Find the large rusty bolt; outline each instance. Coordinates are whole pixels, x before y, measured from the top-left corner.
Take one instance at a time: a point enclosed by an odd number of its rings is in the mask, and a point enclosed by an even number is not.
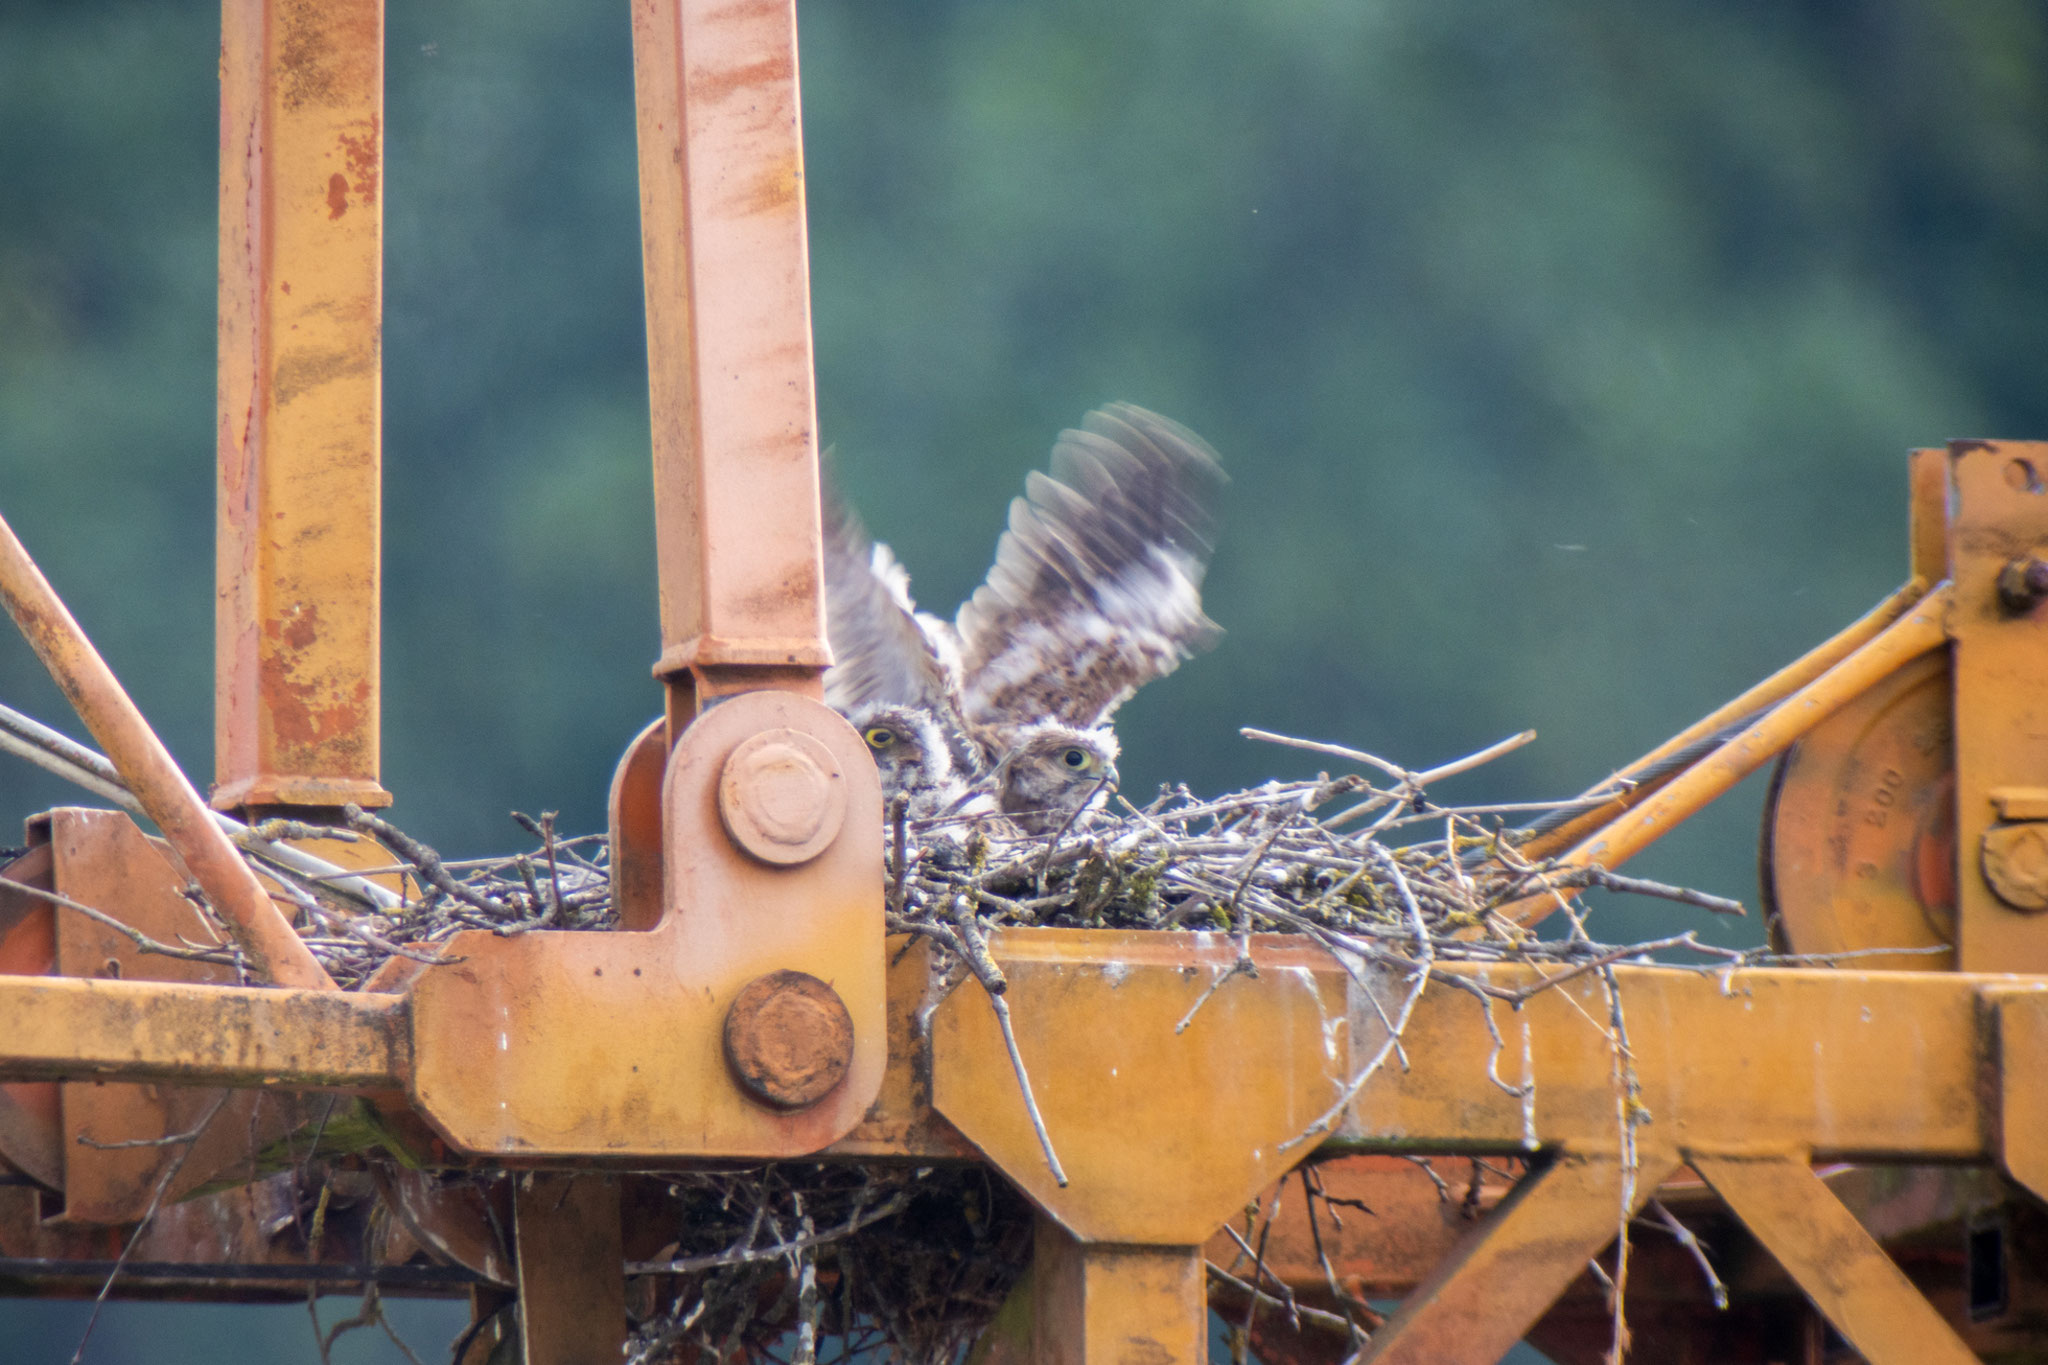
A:
[[[818,739],[798,730],[780,728],[759,732],[738,745],[725,761],[718,786],[718,805],[724,827],[736,845],[759,860],[779,866],[795,866],[816,858],[839,834],[846,806],[845,784],[830,750]]]
[[[2034,555],[2010,560],[2001,570],[1995,585],[2001,604],[2009,613],[2018,614],[2027,612],[2048,593],[2048,563]]]
[[[821,1100],[840,1084],[853,1060],[853,1024],[846,1006],[829,984],[807,973],[785,970],[758,977],[743,987],[727,1012],[723,1034],[725,1058],[739,1086],[755,1099],[781,1110],[805,1109]]]
[[[2023,821],[1992,826],[1983,835],[1980,860],[1985,879],[2002,902],[2016,910],[2033,914],[2048,909],[2048,821]]]

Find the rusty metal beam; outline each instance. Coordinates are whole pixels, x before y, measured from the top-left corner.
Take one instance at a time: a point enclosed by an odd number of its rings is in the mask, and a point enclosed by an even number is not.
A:
[[[1614,974],[1642,1105],[1653,1115],[1659,1141],[1682,1148],[1729,1150],[1761,1144],[1808,1147],[1830,1159],[1962,1161],[1994,1159],[1995,1095],[1981,1084],[1980,1059],[1992,1049],[1986,995],[2014,989],[2014,978],[1941,973],[1766,969],[1721,973],[1650,967],[1617,967]],[[1338,1135],[1339,1146],[1362,1150],[1514,1152],[1534,1145],[1599,1150],[1615,1142],[1615,1056],[1603,1026],[1610,1007],[1598,973],[1587,973],[1531,996],[1517,1011],[1494,1007],[1506,1045],[1497,1061],[1480,1000],[1444,984],[1427,990],[1402,1039],[1411,1066],[1383,1068],[1359,1095]],[[1526,990],[1556,969],[1458,968],[1495,989]],[[1491,1065],[1506,1084],[1521,1086],[1524,1029],[1536,1088],[1527,1103],[1487,1081]]]
[[[385,1089],[404,1086],[411,1060],[405,996],[52,977],[0,976],[0,1073],[11,1079],[112,1079],[294,1088]]]
[[[334,983],[290,927],[190,783],[4,520],[0,520],[0,600],[150,818],[155,822],[239,944],[256,976],[283,986],[332,989]]]
[[[1146,1365],[1201,1365],[1209,1358],[1205,1260],[1198,1247],[1111,1245],[1079,1242],[1050,1218],[1039,1217],[1032,1270],[1033,1317],[1031,1358],[1035,1365],[1091,1365],[1098,1362],[1131,1362]]]
[[[1544,858],[1575,845],[1645,801],[1680,774],[1657,779],[1640,779],[1643,772],[1691,745],[1809,685],[1892,624],[1926,594],[1929,585],[1942,577],[1938,563],[1933,575],[1925,575],[1918,550],[1927,538],[1916,530],[1915,576],[1843,631],[1630,762],[1585,794],[1589,796],[1612,790],[1617,782],[1627,780],[1634,783],[1615,795],[1613,801],[1588,810],[1522,844],[1518,851],[1531,860]],[[1921,476],[1915,465],[1916,498]],[[1938,520],[1934,534],[1937,544],[1941,528]]]
[[[1822,1313],[1870,1365],[1973,1365],[1977,1358],[1813,1171],[1803,1152],[1729,1156],[1692,1155],[1690,1162],[1788,1271]]]
[[[1324,972],[1255,941],[1259,977],[1239,976],[1214,995],[1184,1034],[1175,1036],[1172,985],[1199,994],[1202,972],[1191,980],[1170,958],[1204,962],[1203,948],[1160,933],[1150,952],[1115,937],[1114,952],[1094,952],[1085,931],[1009,931],[997,939],[1020,1039],[1054,1141],[1074,1178],[1070,1192],[1053,1194],[999,1041],[971,987],[950,998],[935,1018],[931,1066],[939,1108],[966,1118],[978,1146],[1066,1220],[1098,1238],[1181,1244],[1206,1235],[1245,1192],[1270,1183],[1306,1149],[1274,1161],[1263,1131],[1212,1144],[1207,1125],[1240,1122],[1212,1104],[1214,1096],[1273,1103],[1279,1116],[1256,1120],[1280,1139],[1337,1093],[1353,1060],[1377,1048],[1377,1012],[1359,996],[1333,1010]],[[1720,974],[1628,965],[1614,967],[1641,1099],[1662,1141],[1685,1151],[1797,1145],[1827,1158],[1871,1161],[1997,1161],[2001,1108],[2026,1112],[1983,1081],[1984,1059],[1998,1057],[2000,1020],[2048,1008],[2048,983],[1954,973],[1858,973],[1774,968]],[[451,1020],[412,1039],[407,997],[0,975],[0,1076],[71,1076],[374,1089],[403,1085],[415,1069],[475,1067],[477,1030]],[[1533,1146],[1598,1151],[1614,1142],[1614,1054],[1600,1025],[1608,1010],[1603,985],[1593,973],[1532,995],[1518,1011],[1496,1008],[1506,1047],[1495,1057],[1480,1000],[1447,984],[1432,984],[1415,1010],[1403,1040],[1409,1066],[1383,1068],[1360,1093],[1323,1151],[1522,1152]],[[652,1087],[607,1052],[621,1048],[644,1073],[673,1036],[672,1005],[632,976],[634,958],[620,949],[581,968],[594,990],[577,995],[579,1010],[603,1006],[607,1023],[569,1050],[586,1064],[601,1062],[606,1084],[651,1101],[697,1064],[664,1063]],[[1127,1094],[1153,1093],[1161,1130],[1183,1133],[1190,1162],[1215,1208],[1205,1226],[1184,1228],[1200,1211],[1171,1199],[1171,1180],[1132,1185],[1115,1148],[1128,1144]],[[863,1158],[957,1156],[914,1077],[882,1088],[849,1153]],[[1290,1038],[1298,1074],[1278,1090],[1244,1079],[1242,1044],[1256,1021],[1261,1036]],[[1541,982],[1535,967],[1460,968],[1494,990],[1521,990]],[[563,1097],[535,1089],[518,1107],[517,1124],[579,1112]],[[1506,1085],[1525,1081],[1520,1068],[1524,1028],[1536,1087],[1525,1102],[1488,1081],[1491,1067]],[[894,1009],[915,1010],[921,981],[898,973]],[[1125,1078],[1126,1057],[1151,1047],[1151,1081]],[[645,935],[546,935],[565,944],[643,941]],[[904,1074],[925,1065],[913,1050],[891,1050],[890,1068]],[[466,962],[426,971],[414,991],[464,972]],[[641,1135],[639,1153],[684,1150]],[[583,1102],[598,1104],[610,1091],[584,1086]],[[2005,1048],[2019,1049],[2017,1025],[2004,1025]],[[554,1151],[604,1152],[595,1128],[589,1145]],[[1226,1151],[1232,1163],[1227,1182],[1217,1180]]]
[[[1955,758],[1956,938],[1958,966],[1967,971],[2048,972],[2048,939],[2038,915],[2048,897],[2048,754],[2048,706],[2040,681],[2048,670],[2048,603],[2027,585],[2029,565],[2048,572],[2048,443],[1960,441],[1951,445],[1948,466],[1953,496],[1950,550],[1955,584],[1952,666]]]
[[[523,1365],[615,1365],[622,1354],[627,1321],[619,1180],[616,1176],[537,1174],[522,1175],[514,1191],[514,1221]]]
[[[383,0],[224,0],[221,59],[215,804],[220,808],[378,806],[391,800],[379,784],[379,658]]]
[[[721,0],[637,0],[632,6],[663,651],[655,672],[671,682],[671,742],[704,702],[729,692],[771,685],[819,697],[825,664],[819,499],[794,0],[732,6]]]
[[[1819,722],[1910,661],[1945,645],[1952,590],[1946,583],[1928,592],[1900,617],[1656,793],[1571,849],[1560,861],[1565,865],[1617,867],[1779,754]],[[1500,908],[1501,915],[1527,923],[1539,921],[1557,907],[1555,895],[1536,895]]]
[[[1435,1361],[1484,1362],[1496,1360],[1523,1336],[1594,1255],[1615,1240],[1627,1217],[1647,1201],[1678,1162],[1671,1153],[1644,1153],[1631,1171],[1612,1155],[1562,1153],[1547,1168],[1521,1182],[1487,1221],[1474,1230],[1403,1302],[1399,1309],[1373,1337],[1361,1365],[1435,1365]]]

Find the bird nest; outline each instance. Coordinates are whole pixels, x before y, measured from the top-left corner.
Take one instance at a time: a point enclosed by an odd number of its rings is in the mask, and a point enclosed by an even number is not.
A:
[[[1438,970],[1448,963],[1551,963],[1544,987],[1658,950],[1693,950],[1722,967],[1764,957],[1701,945],[1689,934],[1617,947],[1593,939],[1576,893],[1588,887],[1659,896],[1718,913],[1742,913],[1737,902],[1559,860],[1525,856],[1532,831],[1616,798],[1612,787],[1561,803],[1439,805],[1429,788],[1514,746],[1525,736],[1419,774],[1354,750],[1247,731],[1249,735],[1338,758],[1353,769],[1206,798],[1174,786],[1141,806],[1108,792],[1048,834],[1033,835],[1000,818],[913,819],[898,801],[884,827],[887,928],[932,943],[936,968],[957,986],[976,981],[1010,1032],[1003,971],[989,947],[991,933],[1018,925],[1212,931],[1236,938],[1238,970],[1251,970],[1251,934],[1301,934],[1324,945],[1361,980],[1406,982],[1383,1045],[1300,1142],[1329,1129],[1393,1047],[1422,988],[1433,979],[1498,995],[1513,992]],[[629,1244],[660,1249],[627,1267],[635,1319],[629,1359],[642,1365],[713,1357],[812,1362],[873,1353],[913,1362],[954,1362],[992,1321],[1030,1258],[1032,1213],[1022,1196],[985,1166],[780,1162],[644,1178],[629,1200]],[[397,956],[431,964],[452,935],[475,928],[511,936],[539,930],[605,930],[618,924],[603,836],[559,837],[552,816],[517,817],[534,846],[509,857],[452,862],[380,817],[349,807],[347,829],[259,825],[243,844],[300,909],[299,930],[313,953],[344,988],[362,988]],[[261,853],[267,842],[311,835],[375,840],[393,855],[389,865],[352,874],[402,873],[407,893],[371,909],[347,894],[351,879],[286,867]],[[1223,1299],[1285,1307],[1291,1319],[1362,1341],[1376,1319],[1367,1304],[1336,1295],[1337,1314],[1300,1305],[1250,1263],[1210,1267]],[[1567,933],[1541,939],[1522,926],[1534,897],[1561,911]],[[145,950],[234,962],[233,948],[140,944]],[[1298,1173],[1313,1217],[1339,1217],[1319,1204],[1313,1160]],[[1051,1162],[1054,1153],[1021,1068],[1017,1080]],[[1207,992],[1224,988],[1237,970],[1220,973]]]
[[[1277,782],[1209,799],[1174,786],[1141,807],[1119,797],[1077,813],[1052,834],[1029,835],[1004,819],[911,819],[900,801],[886,819],[886,917],[890,931],[931,941],[939,970],[985,989],[1007,1031],[1004,974],[988,946],[991,933],[1018,925],[1209,931],[1236,937],[1240,968],[1249,969],[1252,933],[1302,934],[1330,948],[1351,972],[1409,983],[1405,1006],[1390,1012],[1390,1044],[1429,979],[1473,988],[1471,975],[1437,975],[1448,962],[1553,963],[1548,985],[1658,950],[1694,950],[1718,964],[1759,957],[1701,945],[1690,934],[1630,945],[1601,944],[1588,933],[1578,891],[1590,887],[1658,896],[1719,913],[1742,913],[1735,901],[1522,852],[1532,830],[1614,798],[1610,789],[1560,803],[1438,805],[1428,788],[1511,748],[1522,737],[1428,772],[1413,772],[1351,749],[1247,733],[1342,759],[1359,771]],[[991,1321],[1030,1258],[1031,1209],[1009,1185],[984,1167],[780,1163],[665,1177],[631,1215],[642,1229],[668,1229],[672,1240],[650,1259],[629,1264],[635,1290],[634,1362],[738,1357],[807,1361],[873,1351],[914,1362],[953,1362]],[[552,817],[518,818],[535,846],[512,857],[452,862],[378,817],[351,809],[349,833],[380,841],[409,882],[404,904],[373,913],[340,908],[312,878],[298,884],[308,944],[338,981],[358,987],[396,954],[430,961],[448,937],[473,928],[509,935],[549,929],[603,930],[616,924],[604,839],[557,837]],[[1292,1304],[1291,1316],[1362,1338],[1374,1316],[1362,1302],[1335,1315]],[[1243,1280],[1246,1265],[1211,1267],[1218,1290],[1254,1306],[1281,1299]],[[1567,933],[1540,939],[1522,925],[1534,897],[1561,911]],[[1382,1060],[1384,1049],[1356,1075],[1321,1124],[1327,1129]],[[1316,1211],[1314,1175],[1300,1174]]]

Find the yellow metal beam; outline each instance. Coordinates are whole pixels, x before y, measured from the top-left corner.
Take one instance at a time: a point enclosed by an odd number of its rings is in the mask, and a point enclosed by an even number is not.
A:
[[[1632,1171],[1613,1157],[1566,1153],[1542,1171],[1520,1182],[1496,1212],[1435,1269],[1373,1337],[1361,1365],[1434,1365],[1438,1362],[1495,1361],[1518,1342],[1594,1256],[1616,1239],[1623,1222],[1654,1194],[1657,1186],[1679,1163],[1670,1153],[1644,1153]]]
[[[221,60],[216,768],[217,807],[383,805],[391,799],[379,785],[379,655],[383,0],[224,0]]]
[[[978,1146],[1087,1237],[1183,1244],[1213,1227],[1190,1228],[1169,1180],[1132,1184],[1117,1151],[1133,1145],[1125,1095],[1152,1094],[1158,1132],[1173,1131],[1219,1211],[1275,1178],[1308,1148],[1270,1162],[1271,1149],[1326,1107],[1383,1036],[1377,1012],[1329,959],[1255,942],[1262,973],[1226,980],[1179,1035],[1173,1031],[1231,949],[1183,935],[1010,930],[995,942],[1037,1099],[1073,1186],[1055,1196],[999,1037],[975,986],[958,990],[933,1019],[936,1045],[928,1063],[909,1045],[890,1053],[893,1074],[848,1152],[862,1157],[958,1155],[935,1131],[919,1070],[929,1064],[940,1111],[966,1118]],[[2022,1028],[2048,1007],[2048,984],[1968,974],[1771,969],[1723,973],[1618,965],[1612,972],[1629,1035],[1637,1098],[1664,1146],[1713,1151],[1800,1146],[1831,1160],[1983,1161],[2017,1150],[1999,1114],[2024,1114],[2033,1072],[2006,1075],[2007,1098],[1982,1083],[1983,1062],[2005,1050],[2024,1059]],[[0,975],[0,1076],[66,1076],[375,1088],[402,1084],[414,1071],[408,997]],[[1604,1025],[1610,1008],[1600,976],[1588,972],[1531,995],[1518,1011],[1496,1002],[1499,1055],[1475,994],[1441,982],[1426,990],[1402,1039],[1408,1066],[1388,1063],[1365,1085],[1327,1146],[1338,1150],[1518,1152],[1536,1146],[1600,1152],[1616,1142],[1616,1059]],[[643,1060],[634,1037],[672,1037],[672,1001],[634,987],[628,947],[644,935],[545,935],[619,950],[592,982],[616,993],[601,1035]],[[475,1030],[423,1029],[416,1048],[441,1071],[475,1063]],[[1457,968],[1491,991],[1528,990],[1557,968]],[[1280,1109],[1224,1143],[1209,1136],[1218,1124],[1238,1124],[1216,1097]],[[924,983],[898,972],[890,1013],[916,1011]],[[1274,1070],[1275,1053],[1245,1051],[1284,1038],[1285,1085],[1244,1075]],[[585,1086],[592,1115],[609,1111],[600,1092]],[[471,968],[457,963],[427,971],[424,982]],[[1224,1150],[1235,1152],[1228,1182],[1216,1183]],[[1101,1206],[1123,1191],[1122,1213]]]
[[[1997,1112],[1999,1157],[2006,1171],[2037,1197],[2048,1201],[2048,1086],[2042,1083],[2048,1076],[2048,995],[2038,991],[2021,991],[2010,994],[1994,993],[1992,999],[1997,1037],[1995,1054],[2000,1082]]]
[[[1343,969],[1328,954],[1299,940],[1267,935],[1252,940],[1257,975],[1234,974],[1237,946],[1224,936],[1125,931],[1033,930],[996,935],[993,950],[1005,973],[1017,1045],[1052,1144],[1070,1182],[1058,1184],[1034,1130],[995,1015],[978,986],[956,990],[932,1017],[932,1105],[1069,1232],[1088,1241],[1189,1245],[1202,1243],[1229,1214],[1305,1156],[1309,1147],[1283,1148],[1329,1107],[1344,1079],[1351,1014]]]
[[[1929,591],[1900,616],[1780,702],[1753,723],[1641,803],[1623,813],[1563,855],[1564,865],[1617,867],[1796,742],[1806,732],[1908,662],[1945,645],[1953,589],[1945,583]],[[1538,921],[1556,908],[1556,897],[1538,894],[1502,908],[1502,915],[1525,922]]]
[[[107,1079],[300,1088],[385,1089],[402,1086],[411,1068],[405,996],[313,990],[269,989],[60,977],[0,976],[0,1073],[11,1079]]]
[[[772,686],[820,697],[825,651],[816,428],[794,0],[734,6],[722,0],[640,0],[632,9],[663,654],[655,671],[671,681],[670,738],[675,741],[700,704],[727,692]]]
[[[627,1318],[624,1289],[620,1184],[617,1176],[528,1173],[519,1178],[514,1191],[514,1227],[521,1327],[522,1365],[614,1365],[622,1356]]]
[[[1097,1365],[1101,1362],[1137,1365],[1201,1365],[1209,1359],[1205,1261],[1200,1248],[1191,1246],[1134,1246],[1079,1242],[1049,1218],[1041,1217],[1033,1253],[1032,1365]]]
[[[2040,683],[2048,663],[2048,603],[2023,586],[2048,541],[2048,499],[2041,495],[2048,472],[2048,442],[1952,442],[1948,460],[1953,511],[1949,551],[1954,576],[1953,649],[1957,962],[1965,971],[2048,972],[2048,938],[2038,914],[2048,880],[2048,826],[2001,797],[2036,787],[2048,771],[2048,703]]]
[[[1816,1306],[1870,1365],[1973,1365],[1977,1358],[1813,1171],[1804,1153],[1713,1156],[1695,1153],[1690,1162],[1793,1277]]]
[[[1808,1147],[1833,1160],[1984,1160],[1993,1158],[1996,1093],[1981,1086],[1981,1059],[1991,1048],[1984,995],[2015,988],[2015,978],[1941,973],[1766,969],[1720,973],[1627,965],[1613,969],[1619,1005],[1628,1033],[1631,1072],[1660,1144],[1723,1150],[1759,1145]],[[1409,1067],[1387,1066],[1362,1090],[1337,1138],[1355,1150],[1516,1151],[1533,1145],[1602,1150],[1617,1140],[1617,1057],[1606,1029],[1611,1006],[1599,973],[1586,973],[1529,997],[1519,1010],[1492,1006],[1504,1043],[1497,1056],[1479,998],[1445,984],[1427,990],[1402,1039]],[[1455,968],[1493,989],[1528,990],[1558,968]],[[1378,1036],[1377,1018],[1369,1014],[1352,1056]],[[1527,1099],[1491,1083],[1489,1069],[1509,1086],[1535,1085]],[[1523,1073],[1524,1029],[1532,1070]]]

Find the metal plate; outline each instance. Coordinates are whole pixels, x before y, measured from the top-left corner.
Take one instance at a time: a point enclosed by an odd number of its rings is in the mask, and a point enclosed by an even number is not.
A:
[[[1953,970],[1956,894],[1954,739],[1949,665],[1945,653],[1925,657],[1896,672],[1813,730],[1780,761],[1766,806],[1761,855],[1761,881],[1773,942],[1785,951],[1822,954],[1888,949],[1939,949],[1859,957],[1851,964],[1860,969]]]
[[[0,1082],[0,1159],[54,1191],[62,1189],[64,1174],[59,1091],[56,1081]],[[54,972],[57,953],[53,910],[48,902],[13,888],[0,887],[0,973],[43,976]],[[47,888],[52,884],[52,853],[47,843],[34,847],[0,871],[0,876],[28,885]]]

